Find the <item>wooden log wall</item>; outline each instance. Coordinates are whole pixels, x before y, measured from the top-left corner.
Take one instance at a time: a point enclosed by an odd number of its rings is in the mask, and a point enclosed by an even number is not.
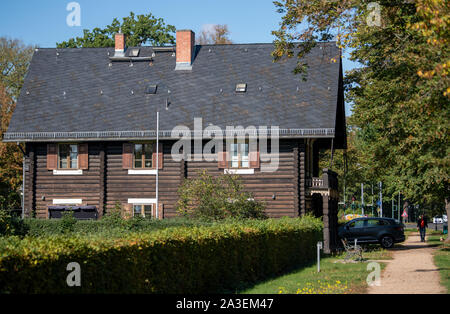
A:
[[[37,217],[48,218],[48,206],[53,205],[53,199],[81,198],[84,205],[93,205],[97,207],[100,216],[105,212],[111,211],[118,202],[122,207],[127,203],[129,198],[156,198],[156,175],[140,175],[128,174],[128,170],[123,168],[122,157],[122,142],[90,142],[88,147],[89,153],[89,168],[83,171],[83,175],[54,175],[52,171],[47,169],[46,161],[47,143],[27,144],[26,166],[25,205],[27,216],[31,216],[32,209],[35,209]],[[279,166],[275,172],[263,172],[259,169],[255,169],[255,174],[241,174],[246,190],[252,193],[255,199],[266,203],[266,211],[269,217],[277,217],[286,216],[295,217],[305,212],[306,205],[305,186],[305,179],[306,151],[304,141],[280,140]],[[174,161],[171,157],[171,150],[173,142],[163,142],[164,167],[159,173],[159,202],[164,205],[164,219],[176,216],[175,204],[178,199],[178,190],[184,179],[195,177],[199,171],[206,169],[211,175],[220,175],[224,173],[224,169],[219,169],[217,161],[212,162],[204,161]]]

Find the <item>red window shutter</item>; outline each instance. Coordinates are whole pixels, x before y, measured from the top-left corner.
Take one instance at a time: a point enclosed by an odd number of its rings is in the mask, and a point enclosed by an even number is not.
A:
[[[228,168],[228,152],[218,152],[218,167],[219,169],[223,169]]]
[[[158,158],[158,169],[163,169],[163,147],[162,143],[159,143],[158,151],[158,155],[157,157],[156,151],[156,143],[154,146],[152,158],[152,167],[156,169],[157,158]]]
[[[58,144],[47,144],[47,169],[50,170],[56,170],[58,167],[57,145]]]
[[[124,143],[123,146],[122,160],[123,164],[123,169],[132,169],[133,167],[133,160],[134,144],[130,143]]]
[[[79,165],[79,169],[88,169],[89,167],[89,161],[88,144],[86,143],[82,144],[79,144],[78,147],[79,156],[78,154]]]
[[[256,169],[260,168],[260,153],[258,152],[249,152],[249,167],[252,168]]]

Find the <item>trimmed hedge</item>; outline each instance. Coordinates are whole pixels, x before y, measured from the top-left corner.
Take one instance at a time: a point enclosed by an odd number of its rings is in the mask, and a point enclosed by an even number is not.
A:
[[[230,222],[198,227],[175,227],[149,233],[132,233],[119,237],[107,237],[96,235],[83,236],[78,234],[49,236],[40,238],[30,237],[12,237],[0,239],[0,293],[184,293],[213,293],[234,291],[244,283],[250,283],[280,274],[310,261],[315,257],[316,242],[322,239],[322,224],[319,219],[304,217]],[[67,287],[66,280],[69,273],[66,269],[69,262],[78,262],[81,267],[81,287]]]
[[[136,217],[126,220],[120,218],[118,219],[107,217],[97,220],[79,220],[73,219],[73,225],[65,223],[64,219],[40,219],[28,218],[23,220],[26,230],[26,235],[36,237],[58,235],[72,233],[83,235],[100,234],[104,236],[120,236],[132,232],[150,232],[168,228],[179,227],[210,226],[212,222],[196,220],[184,218],[175,218],[159,220]]]

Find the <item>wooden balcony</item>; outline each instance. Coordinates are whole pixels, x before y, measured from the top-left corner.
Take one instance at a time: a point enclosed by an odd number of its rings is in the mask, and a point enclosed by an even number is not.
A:
[[[337,175],[336,173],[330,170],[326,169],[324,169],[322,176],[323,177],[316,177],[306,178],[305,181],[305,186],[307,190],[311,193],[315,191],[333,190],[337,192],[338,188],[338,184]]]

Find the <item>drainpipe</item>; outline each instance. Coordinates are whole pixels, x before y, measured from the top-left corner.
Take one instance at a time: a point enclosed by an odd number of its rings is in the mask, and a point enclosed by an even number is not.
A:
[[[25,216],[25,158],[26,154],[25,152],[20,145],[19,141],[18,143],[17,141],[17,145],[23,154],[23,163],[22,170],[23,174],[22,187],[22,201],[21,199],[22,205],[22,212],[21,216],[23,220]]]
[[[159,183],[159,112],[157,112],[157,126],[156,131],[157,129],[156,142],[156,157],[157,155],[156,162],[156,212],[156,219],[159,219],[159,201],[158,197]]]
[[[23,175],[22,192],[22,219],[24,219],[25,215],[25,182],[25,156],[24,154],[23,161]]]

